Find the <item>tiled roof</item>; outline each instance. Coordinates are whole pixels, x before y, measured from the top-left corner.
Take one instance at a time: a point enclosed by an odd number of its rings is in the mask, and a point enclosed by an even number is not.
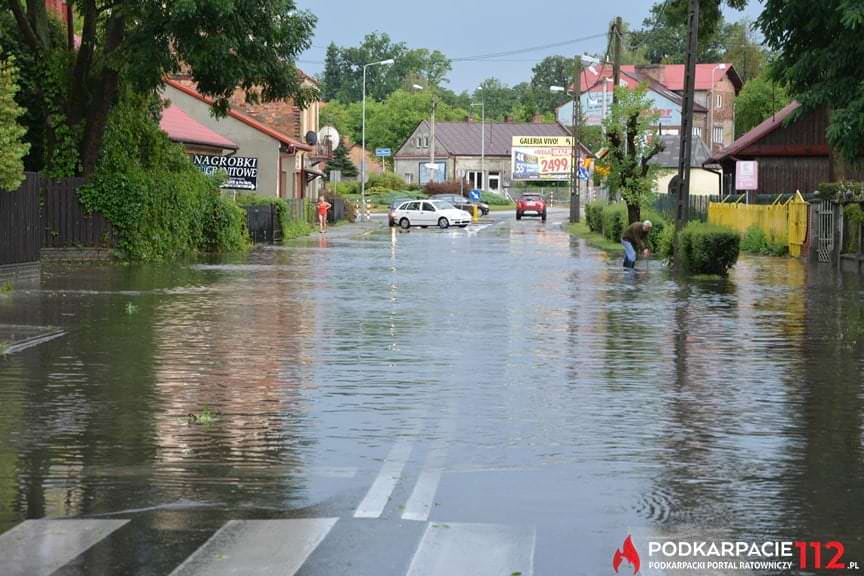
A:
[[[680,135],[665,134],[661,136],[664,150],[651,159],[649,164],[658,166],[664,168],[678,168],[680,149]],[[707,147],[700,138],[694,137],[692,140],[691,167],[696,168],[702,167],[709,159],[710,153]]]
[[[781,127],[787,118],[800,107],[800,103],[796,101],[792,101],[791,103],[743,135],[729,146],[723,149],[711,158],[712,161],[720,161],[739,153]]]
[[[186,144],[201,145],[209,147],[235,150],[239,148],[235,143],[196,121],[176,106],[172,105],[163,111],[159,126],[169,137],[173,141]]]
[[[264,124],[245,114],[233,109],[229,109],[228,114],[231,117],[287,145],[292,146],[300,150],[311,151],[311,147],[304,143]],[[199,93],[192,87],[173,79],[166,79],[164,83],[196,99],[209,105],[213,105],[213,100]]]
[[[667,65],[645,66],[625,65],[621,66],[622,80],[627,81],[629,87],[634,87],[633,79],[655,73],[657,81],[668,89],[677,92],[684,92],[685,64],[669,64]],[[714,83],[722,78],[724,72],[736,86],[736,90],[741,88],[741,81],[732,64],[710,64],[697,64],[695,88],[698,91],[707,91],[712,89]],[[597,85],[602,91],[602,83],[597,79],[612,78],[612,68],[610,64],[602,68],[595,66],[596,72],[592,72],[590,68],[586,68],[582,76],[582,88],[585,92],[591,87]],[[719,70],[718,65],[724,65],[726,70]],[[629,75],[630,79],[625,78],[624,75]]]
[[[487,123],[485,125],[485,155],[490,156],[510,156],[513,136],[568,136],[568,131],[558,124],[520,123]],[[436,142],[452,155],[465,156],[479,156],[481,152],[482,135],[483,129],[481,123],[473,122],[437,122],[436,127]]]

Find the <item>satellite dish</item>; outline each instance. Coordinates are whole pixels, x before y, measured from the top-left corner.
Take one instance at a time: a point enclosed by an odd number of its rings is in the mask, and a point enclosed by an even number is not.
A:
[[[339,132],[332,126],[324,126],[318,133],[318,139],[321,143],[326,145],[329,142],[332,148],[338,147],[341,141]]]
[[[312,131],[308,131],[305,136],[305,140],[307,144],[312,145],[316,145],[318,142],[318,136],[316,132]]]

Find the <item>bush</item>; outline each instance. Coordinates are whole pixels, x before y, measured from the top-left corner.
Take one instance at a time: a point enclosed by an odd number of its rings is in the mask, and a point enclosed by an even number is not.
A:
[[[654,243],[655,252],[663,258],[670,259],[674,257],[675,235],[675,226],[670,223],[670,224],[665,225],[662,231],[658,236],[655,245]]]
[[[514,204],[508,198],[498,194],[491,192],[485,191],[481,191],[480,197],[481,201],[491,206],[511,206]]]
[[[586,213],[586,224],[592,232],[598,233],[602,233],[603,227],[603,212],[607,205],[607,203],[600,201],[595,201],[587,204],[585,209]]]
[[[332,184],[333,192],[341,196],[345,196],[360,195],[360,183],[357,181],[341,181]]]
[[[698,222],[691,222],[682,231],[679,240],[679,251],[680,261],[686,271],[692,274],[702,274],[725,275],[736,263],[739,255],[740,245],[740,236],[733,230],[720,226]]]
[[[112,224],[118,236],[118,247],[129,260],[151,261],[168,259],[204,251],[220,252],[237,250],[247,245],[243,216],[232,200],[222,199],[218,179],[205,175],[191,163],[181,147],[171,142],[159,127],[154,100],[148,96],[125,92],[110,115],[96,172],[90,183],[80,189],[80,199],[85,210],[101,212]]]
[[[460,195],[469,190],[468,186],[459,180],[452,180],[444,182],[429,182],[424,186],[423,190],[427,195],[452,194]]]
[[[281,231],[283,239],[288,239],[297,237],[296,228],[298,224],[305,224],[305,219],[296,219],[292,214],[288,204],[285,199],[269,196],[264,196],[252,193],[243,193],[237,195],[237,203],[243,206],[270,205],[276,208],[277,221]]]
[[[628,219],[626,206],[622,203],[608,204],[603,210],[602,217],[603,235],[609,240],[615,242],[620,242],[623,233],[627,225]]]
[[[788,253],[788,244],[783,242],[772,240],[762,229],[753,224],[746,232],[741,241],[740,248],[742,252],[759,255],[784,256]]]
[[[823,183],[818,186],[818,197],[821,199],[831,199],[840,201],[847,200],[864,200],[864,182],[845,181],[830,183]]]
[[[674,225],[668,222],[664,216],[652,209],[642,208],[641,215],[642,220],[650,220],[653,225],[652,230],[649,236],[648,240],[652,248],[655,252],[659,253],[659,249],[664,237],[668,233],[669,227],[674,229]]]
[[[404,179],[403,179],[396,174],[391,172],[386,172],[382,174],[371,174],[368,178],[366,185],[367,190],[370,188],[378,188],[378,187],[393,191],[398,190],[403,190],[407,188],[407,184]]]

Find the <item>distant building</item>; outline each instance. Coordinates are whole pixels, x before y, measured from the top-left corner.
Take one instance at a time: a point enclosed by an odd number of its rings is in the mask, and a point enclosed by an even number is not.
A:
[[[756,161],[758,165],[758,193],[776,195],[794,193],[799,190],[804,194],[816,191],[819,184],[843,179],[864,180],[864,162],[848,164],[844,174],[837,173],[826,134],[829,123],[829,113],[825,108],[803,114],[793,122],[787,123],[788,119],[800,108],[800,104],[794,101],[739,138],[730,146],[714,154],[709,163],[721,164],[725,177],[727,194],[735,192],[736,161]]]
[[[704,196],[719,196],[723,188],[723,173],[719,170],[714,170],[706,166],[711,156],[706,145],[700,139],[694,139],[691,153],[690,194]],[[674,135],[663,135],[661,140],[665,149],[648,163],[658,168],[658,177],[655,184],[655,193],[664,194],[669,193],[670,184],[678,172],[678,168],[680,149],[680,136]]]
[[[435,164],[439,167],[434,171],[434,181],[464,179],[468,188],[477,188],[501,194],[509,192],[512,184],[511,148],[514,137],[529,136],[569,136],[568,131],[556,123],[534,123],[486,122],[485,127],[485,160],[480,159],[484,148],[482,136],[484,129],[481,123],[468,120],[464,122],[436,122]],[[416,128],[395,154],[395,172],[409,183],[427,184],[432,172],[427,166],[431,160],[431,122],[423,120]],[[590,155],[590,151],[583,147],[583,154]]]
[[[744,84],[731,64],[697,64],[695,83],[694,132],[713,152],[731,144],[734,139],[735,117],[735,100]],[[621,67],[621,84],[633,89],[643,82],[648,85],[649,95],[655,103],[655,109],[660,115],[659,124],[662,132],[668,134],[680,134],[685,69],[683,64],[666,65],[630,65]],[[600,125],[610,109],[612,102],[612,66],[586,68],[582,76],[582,97],[581,106],[588,125]],[[568,127],[572,122],[572,101],[558,109],[558,121]]]

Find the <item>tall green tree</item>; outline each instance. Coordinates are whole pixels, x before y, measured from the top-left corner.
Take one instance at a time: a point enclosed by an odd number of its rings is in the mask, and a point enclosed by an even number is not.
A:
[[[341,171],[342,178],[356,178],[358,175],[358,170],[349,156],[347,147],[341,143],[334,151],[333,158],[327,162],[326,175],[329,180],[331,171],[336,170]]]
[[[722,60],[733,64],[744,84],[759,76],[767,60],[768,53],[760,44],[753,39],[751,30],[752,26],[751,21],[744,20],[737,22],[729,23],[725,25],[720,35],[720,41],[723,51]]]
[[[298,10],[294,0],[204,0],[176,2],[75,0],[75,7],[82,21],[80,48],[72,51],[51,33],[52,19],[41,0],[5,0],[6,12],[11,14],[18,29],[20,46],[30,54],[37,65],[37,94],[43,107],[52,111],[47,140],[65,142],[62,156],[64,163],[54,171],[91,174],[96,166],[108,119],[124,84],[140,93],[153,92],[160,86],[165,75],[185,70],[197,83],[200,91],[214,99],[216,113],[225,113],[229,98],[238,86],[246,89],[251,99],[271,100],[292,97],[302,105],[316,95],[304,88],[294,61],[299,54],[308,48],[316,20],[309,12]]]
[[[641,206],[651,197],[656,177],[656,168],[650,164],[650,160],[664,149],[656,129],[658,117],[653,111],[653,103],[644,85],[633,90],[623,87],[616,88],[617,99],[604,123],[609,151],[607,162],[610,169],[609,180],[610,184],[621,196],[627,206],[629,222],[633,223],[641,220]]]
[[[10,57],[7,61],[0,60],[0,189],[13,190],[19,187],[24,178],[24,171],[23,158],[27,153],[29,146],[21,140],[27,131],[18,121],[23,114],[23,109],[15,100],[15,96],[18,90],[17,79],[17,71],[14,64],[14,58]]]
[[[765,0],[763,11],[757,22],[769,47],[776,51],[776,64],[771,67],[773,78],[788,87],[789,93],[801,102],[804,110],[814,110],[824,106],[831,108],[831,119],[827,135],[830,144],[848,160],[859,158],[864,150],[864,44],[861,37],[864,32],[864,4],[859,0],[826,0],[816,5],[803,0]]]
[[[736,100],[736,111],[735,124],[736,138],[741,136],[778,111],[788,104],[790,99],[784,88],[765,74],[756,78],[751,79],[744,87]]]
[[[545,58],[532,69],[532,77],[530,85],[532,90],[531,97],[531,103],[537,111],[543,113],[554,112],[558,107],[567,102],[569,98],[566,93],[554,93],[549,90],[551,86],[568,87],[573,74],[574,62],[573,58],[556,55]],[[529,104],[523,98],[523,105]]]
[[[363,65],[393,58],[394,64],[387,66],[375,66],[367,68],[367,98],[381,101],[400,88],[409,88],[411,83],[420,83],[426,87],[437,87],[444,83],[451,68],[450,60],[442,52],[423,49],[411,49],[403,42],[396,43],[385,33],[375,33],[365,35],[362,43],[355,47],[329,47],[325,64],[324,79],[326,100],[340,100],[343,104],[362,100]]]
[[[473,92],[474,102],[478,104],[483,103],[485,107],[485,115],[487,120],[500,121],[511,115],[514,108],[519,102],[519,95],[514,89],[495,78],[490,78],[483,81],[478,89]],[[478,107],[476,111],[479,114],[481,110]]]
[[[682,63],[686,61],[688,34],[686,19],[680,20],[677,11],[670,9],[670,2],[663,2],[653,5],[649,15],[643,22],[642,29],[633,31],[627,37],[630,50],[639,51],[652,64],[669,63]],[[718,31],[719,26],[715,25],[708,30],[700,30],[698,58],[700,62],[718,61],[722,52]],[[722,26],[722,13],[720,17]]]

